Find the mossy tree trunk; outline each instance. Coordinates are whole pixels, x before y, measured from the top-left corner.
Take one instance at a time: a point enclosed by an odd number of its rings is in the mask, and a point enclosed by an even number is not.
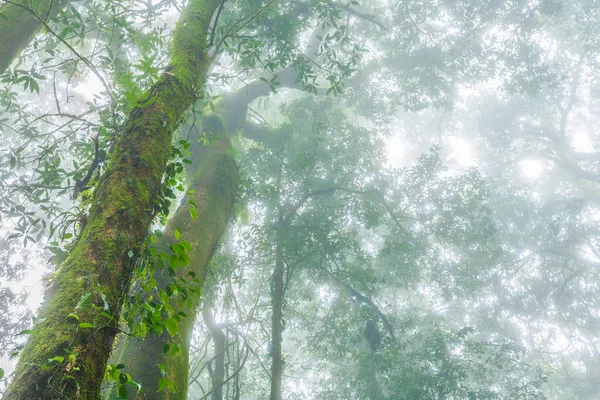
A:
[[[216,140],[203,151],[194,151],[195,155],[192,166],[196,166],[189,180],[189,189],[193,191],[192,200],[197,204],[197,218],[190,218],[189,204],[185,200],[172,217],[164,230],[164,247],[177,242],[174,235],[176,229],[181,232],[180,240],[185,240],[191,244],[191,250],[188,254],[190,261],[187,268],[177,268],[177,274],[184,278],[191,270],[202,283],[210,261],[226,229],[234,210],[234,202],[238,187],[238,172],[234,158],[230,140],[216,116],[205,118],[202,130],[210,135],[217,133]],[[195,297],[189,306],[182,310],[178,300],[170,303],[176,312],[182,311],[188,316],[180,321],[177,333],[173,339],[179,344],[181,351],[180,357],[163,351],[164,344],[169,342],[171,338],[165,329],[161,335],[148,335],[145,339],[129,338],[120,346],[118,362],[126,365],[124,370],[145,389],[143,394],[135,394],[131,389],[129,399],[159,399],[163,400],[186,399],[188,375],[188,356],[194,317],[199,304],[199,298]],[[164,290],[174,279],[157,273],[155,276],[158,288]],[[174,383],[174,393],[166,388],[160,391],[158,386],[161,378],[166,378]],[[157,365],[164,365],[165,377]]]
[[[188,360],[189,342],[182,342],[182,357],[173,357],[163,352],[164,344],[170,340],[167,332],[162,335],[149,335],[143,340],[123,338],[113,362],[126,364],[126,372],[145,388],[143,394],[136,394],[129,390],[129,398],[139,398],[159,400],[185,399],[187,379],[189,370]],[[212,146],[207,149],[190,148],[194,160],[191,166],[193,172],[188,174],[188,181],[196,179],[197,183],[188,185],[189,189],[206,194],[203,203],[197,203],[200,207],[196,221],[193,221],[187,209],[178,210],[173,218],[181,219],[182,223],[169,222],[164,237],[171,237],[175,228],[180,229],[182,239],[200,232],[222,232],[218,235],[207,237],[206,245],[217,245],[226,226],[227,219],[222,220],[215,218],[229,206],[226,200],[229,195],[221,193],[221,189],[213,191],[202,187],[210,184],[211,179],[217,181],[231,178],[227,168],[214,169],[217,165],[211,161],[205,168],[203,163],[198,166],[198,160],[221,159],[221,163],[225,162],[224,156],[232,151],[221,147]],[[251,125],[246,122],[248,104],[258,97],[270,94],[270,88],[261,81],[256,81],[248,85],[259,88],[251,92],[240,90],[225,96],[219,110],[223,122],[228,132],[241,131],[249,140],[266,141],[272,139],[266,129]],[[201,280],[210,259],[211,252],[197,255],[190,254],[189,268],[194,271]],[[163,376],[157,364],[164,364],[167,377],[174,377],[176,393],[171,393],[165,389],[157,393],[159,379]],[[179,325],[179,332],[192,331],[191,321],[196,317],[197,310],[190,309],[185,311],[189,318],[182,320]],[[215,129],[214,124],[218,122],[213,118],[203,121],[201,132],[209,132]],[[171,280],[161,276],[156,276],[158,288],[164,290]],[[114,393],[111,388],[104,397],[109,400]],[[237,184],[230,186],[231,195],[237,191]],[[223,176],[215,176],[215,172],[221,172]],[[234,159],[227,157],[232,164]]]
[[[158,400],[185,399],[187,389],[189,340],[180,342],[182,353],[181,357],[173,357],[163,351],[164,344],[170,340],[167,332],[162,335],[149,335],[143,340],[124,338],[114,359],[116,363],[126,364],[126,372],[145,388],[143,394],[136,394],[130,390],[129,398],[140,398]],[[267,130],[246,121],[248,104],[259,97],[266,96],[271,93],[269,85],[257,80],[232,93],[224,95],[219,111],[229,132],[240,131],[249,139],[261,142],[273,139]],[[187,224],[180,224],[179,229],[182,233],[182,239],[199,231],[210,231],[219,232],[222,227],[221,223],[204,215],[204,211],[210,212],[213,207],[217,212],[228,203],[221,201],[221,203],[199,210],[197,219],[189,225],[190,232],[185,231]],[[163,365],[168,378],[175,383],[176,392],[172,393],[168,390],[157,391],[162,372],[158,368],[159,364]],[[199,270],[198,277],[202,278],[210,258],[200,259],[190,254],[190,269]],[[195,318],[197,310],[190,310],[185,311],[189,317],[179,323],[179,332],[191,332],[192,326],[188,325]],[[282,81],[292,88],[296,73],[291,68],[281,72]],[[217,177],[211,178],[211,168],[205,169],[201,167],[197,169],[197,177],[206,173],[205,183],[212,179],[222,179]],[[222,199],[228,198],[217,191],[208,191],[207,202],[218,201],[220,195]],[[157,276],[158,289],[164,289],[170,283],[169,279]],[[189,213],[185,211],[175,213],[183,219],[191,220]],[[210,158],[218,156],[214,147],[206,156]],[[173,232],[176,227],[171,220],[167,231]],[[215,246],[220,241],[220,236],[210,238]],[[200,186],[192,185],[190,189],[205,192]],[[110,389],[104,398],[110,399],[113,393]],[[210,395],[219,396],[218,390]],[[211,129],[203,127],[203,132]],[[191,149],[194,154],[198,155],[197,151]],[[238,190],[233,185],[231,190]],[[165,238],[170,236],[165,232]]]
[[[172,134],[185,110],[192,104],[196,92],[203,81],[208,62],[207,49],[207,37],[212,16],[220,1],[210,0],[191,0],[184,9],[174,32],[172,56],[168,70],[133,110],[124,126],[112,155],[111,160],[96,189],[87,221],[67,259],[56,273],[40,315],[40,319],[28,341],[17,365],[12,382],[3,398],[7,400],[52,399],[98,399],[106,365],[112,346],[124,296],[128,290],[133,266],[131,254],[135,254],[144,241],[154,214],[153,208],[170,153]]]
[[[37,2],[18,0],[5,3],[0,8],[0,75],[4,72],[12,62],[29,43],[40,29],[43,23],[56,16],[59,11],[63,9],[69,0],[41,0]]]

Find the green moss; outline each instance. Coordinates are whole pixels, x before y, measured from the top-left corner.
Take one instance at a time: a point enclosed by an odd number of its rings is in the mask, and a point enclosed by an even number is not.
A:
[[[190,243],[192,247],[189,253],[190,261],[188,268],[176,270],[183,278],[191,269],[203,283],[209,262],[226,228],[234,209],[234,201],[238,186],[238,170],[232,155],[230,139],[223,130],[221,121],[215,114],[203,119],[203,131],[218,133],[215,139],[207,148],[196,143],[196,148],[191,150],[199,157],[194,157],[193,170],[188,176],[189,188],[195,190],[192,199],[198,206],[198,216],[195,220],[190,217],[189,204],[182,204],[169,221],[163,235],[167,242],[157,244],[157,248],[164,248],[173,242],[175,228],[181,230],[181,239]],[[183,311],[189,316],[180,322],[178,333],[174,339],[181,345],[182,357],[175,357],[163,354],[163,344],[171,339],[166,331],[160,336],[151,335],[142,341],[135,339],[126,339],[120,350],[120,357],[117,362],[122,362],[127,365],[126,371],[145,387],[145,399],[184,399],[187,388],[188,364],[187,358],[194,316],[200,299],[193,298],[189,307]],[[156,392],[159,375],[155,364],[164,364],[169,377],[174,381],[177,394],[173,395],[166,391]],[[159,273],[155,276],[161,290],[171,283],[170,279]],[[177,300],[170,304],[178,312],[182,308]],[[130,398],[136,398],[134,393],[130,393]]]
[[[171,72],[165,74],[148,93],[157,100],[140,105],[132,111],[121,133],[110,162],[96,188],[87,223],[69,256],[57,272],[51,290],[52,294],[41,312],[42,321],[37,328],[38,333],[30,337],[15,371],[15,378],[5,394],[5,399],[76,398],[82,400],[98,398],[104,370],[116,331],[114,325],[118,319],[133,267],[127,251],[140,247],[144,240],[151,222],[154,203],[169,156],[172,134],[180,117],[192,102],[197,85],[203,81],[208,60],[205,51],[210,18],[219,3],[211,0],[192,0],[188,4],[176,29]],[[76,352],[75,361],[69,365],[63,363],[46,371],[47,360],[57,356],[66,356],[70,352]],[[79,316],[79,322],[91,323],[94,329],[83,329],[66,316],[75,311]],[[92,304],[77,309],[78,302],[87,292],[92,294]],[[105,300],[108,304],[110,319],[103,316]]]

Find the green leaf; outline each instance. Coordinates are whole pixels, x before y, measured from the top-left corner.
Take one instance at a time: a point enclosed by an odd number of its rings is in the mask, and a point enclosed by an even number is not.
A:
[[[38,84],[36,80],[32,79],[30,79],[30,90],[31,92],[36,91],[38,94],[40,91],[40,89]]]
[[[103,311],[100,315],[110,320],[114,320],[114,318],[109,314],[105,311]]]
[[[174,387],[174,383],[172,380],[162,377],[164,378],[160,378],[158,384],[158,389],[157,391],[159,392],[165,388],[166,386],[169,390],[169,391],[174,393],[175,391]]]
[[[172,248],[173,252],[174,252],[181,257],[185,255],[185,249],[183,245],[179,243],[176,243],[172,245]]]
[[[190,206],[189,211],[191,216],[193,220],[196,220],[198,215],[197,208],[191,204],[191,202],[190,201]]]
[[[24,330],[20,332],[16,335],[25,335],[29,334],[34,335],[38,333],[34,330]]]
[[[177,342],[173,341],[172,340],[171,347],[171,353],[173,356],[177,356],[180,352],[180,347]]]
[[[107,300],[106,299],[106,295],[104,293],[100,293],[100,295],[103,301],[103,308],[106,312],[109,308],[109,305]]]
[[[121,398],[126,399],[128,398],[127,386],[121,385],[118,389],[118,394]]]
[[[166,374],[166,368],[164,364],[159,364],[161,363],[157,364],[157,368],[158,367],[160,371],[162,376],[165,376]]]
[[[94,328],[93,324],[85,322],[79,324],[79,328],[83,329],[87,329]]]
[[[50,362],[55,362],[62,363],[64,361],[64,357],[60,356],[56,356],[48,360]]]
[[[180,239],[181,234],[179,230],[180,229],[175,229],[174,234],[175,239],[178,240]]]
[[[73,313],[69,313],[67,316],[67,318],[72,318],[76,320],[79,320],[79,316],[77,314]]]
[[[4,376],[4,371],[1,367],[0,369],[0,378],[1,380]]]
[[[167,330],[172,337],[176,335],[178,330],[178,321],[173,318],[169,318],[164,321],[164,324]]]
[[[119,377],[119,381],[121,384],[125,384],[129,382],[131,379],[129,374],[125,373],[120,373]]]
[[[76,307],[76,309],[78,309],[90,303],[92,295],[90,292],[86,293],[87,294],[82,295]]]
[[[160,378],[158,382],[158,390],[156,391],[160,392],[161,391],[166,387],[168,379],[164,378]]]

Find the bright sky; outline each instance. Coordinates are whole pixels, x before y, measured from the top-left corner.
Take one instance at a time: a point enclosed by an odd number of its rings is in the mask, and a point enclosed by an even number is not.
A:
[[[521,171],[522,176],[527,179],[534,179],[540,177],[544,171],[544,167],[542,163],[538,160],[532,159],[527,159],[519,162],[519,166]]]
[[[84,99],[85,102],[92,102],[94,98],[94,95],[100,96],[101,92],[105,90],[100,80],[96,75],[92,73],[88,73],[86,79],[82,80],[78,85],[74,87],[73,91]]]
[[[461,167],[466,168],[471,167],[475,167],[477,164],[476,158],[473,150],[473,146],[464,139],[460,138],[452,138],[449,143],[450,151],[449,159],[451,160]]]

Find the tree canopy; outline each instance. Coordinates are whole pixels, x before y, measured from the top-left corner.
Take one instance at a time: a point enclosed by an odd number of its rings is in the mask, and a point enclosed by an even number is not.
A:
[[[599,394],[600,198],[599,118],[600,4],[593,0],[477,1],[206,0],[104,1],[0,0],[0,303],[0,393],[3,399],[374,399],[596,399]]]

